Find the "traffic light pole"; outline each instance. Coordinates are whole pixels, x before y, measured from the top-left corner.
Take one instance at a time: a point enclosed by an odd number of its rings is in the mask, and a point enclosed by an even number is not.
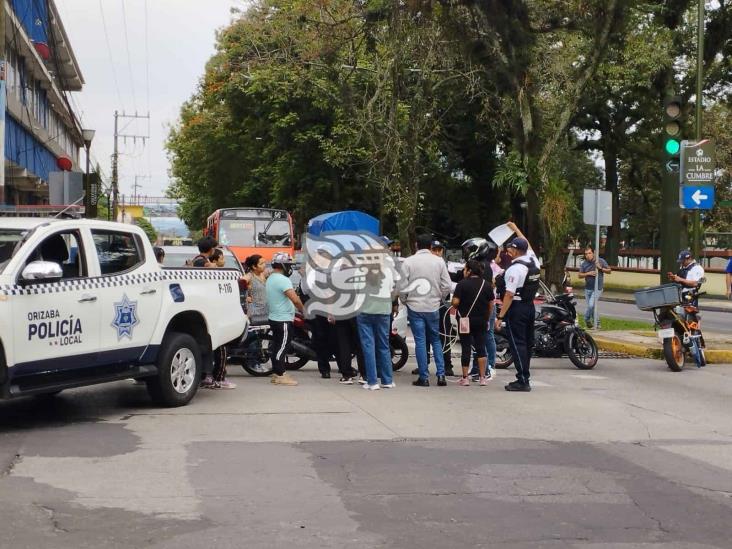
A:
[[[696,141],[701,143],[703,125],[702,121],[703,111],[703,103],[702,99],[704,74],[704,34],[705,0],[698,0],[697,50],[697,71],[696,94],[695,117],[695,127]],[[701,255],[702,241],[702,232],[701,225],[700,212],[697,208],[693,213],[692,236],[692,253],[694,258],[700,259]]]
[[[678,174],[664,170],[662,179],[661,206],[660,245],[661,250],[660,283],[668,283],[667,272],[675,273],[678,267],[676,260],[679,252],[681,239],[681,209],[679,205],[679,185]]]

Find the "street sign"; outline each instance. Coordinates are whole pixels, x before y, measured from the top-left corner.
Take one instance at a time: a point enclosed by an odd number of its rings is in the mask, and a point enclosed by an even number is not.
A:
[[[715,157],[715,146],[713,141],[708,139],[697,142],[685,140],[681,142],[680,167],[680,184],[712,184],[715,177],[716,162]]]
[[[595,189],[584,189],[583,196],[583,220],[585,224],[609,226],[612,225],[612,193],[608,191],[604,191]],[[596,203],[596,196],[599,203]]]
[[[703,209],[705,210],[712,209],[714,205],[714,185],[682,185],[680,195],[680,207],[686,209]]]
[[[666,169],[668,173],[677,173],[679,172],[680,164],[678,160],[669,160],[666,164]]]

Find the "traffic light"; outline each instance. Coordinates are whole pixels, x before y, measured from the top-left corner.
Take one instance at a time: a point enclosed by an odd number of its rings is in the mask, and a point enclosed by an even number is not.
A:
[[[664,130],[663,135],[664,145],[664,149],[667,155],[673,159],[678,158],[681,145],[682,135],[682,121],[683,109],[682,98],[677,96],[670,96],[665,99],[664,104]]]

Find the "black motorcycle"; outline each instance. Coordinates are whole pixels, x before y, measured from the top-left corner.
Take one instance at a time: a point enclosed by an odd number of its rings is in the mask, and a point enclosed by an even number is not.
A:
[[[263,377],[271,375],[273,371],[270,359],[270,348],[272,341],[272,334],[268,324],[254,324],[249,326],[247,334],[243,340],[238,346],[229,348],[228,362],[231,364],[240,364],[246,372],[255,377]]]
[[[572,293],[562,294],[556,296],[547,291],[547,302],[538,305],[534,327],[534,343],[533,356],[555,358],[567,355],[573,364],[580,369],[591,369],[596,366],[598,359],[598,350],[597,345],[591,335],[581,328],[577,322],[576,301]],[[513,357],[504,330],[495,332],[497,351],[496,367],[506,369],[513,363]]]

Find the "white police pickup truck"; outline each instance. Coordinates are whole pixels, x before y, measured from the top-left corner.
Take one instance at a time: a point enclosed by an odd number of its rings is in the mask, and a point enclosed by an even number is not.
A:
[[[241,274],[232,270],[192,268],[160,268],[145,233],[137,226],[93,220],[52,220],[45,218],[0,218],[0,398],[59,392],[63,389],[129,378],[144,378],[150,394],[157,403],[167,406],[185,405],[196,394],[205,364],[211,364],[212,349],[240,340],[249,323],[241,308],[237,280]]]

